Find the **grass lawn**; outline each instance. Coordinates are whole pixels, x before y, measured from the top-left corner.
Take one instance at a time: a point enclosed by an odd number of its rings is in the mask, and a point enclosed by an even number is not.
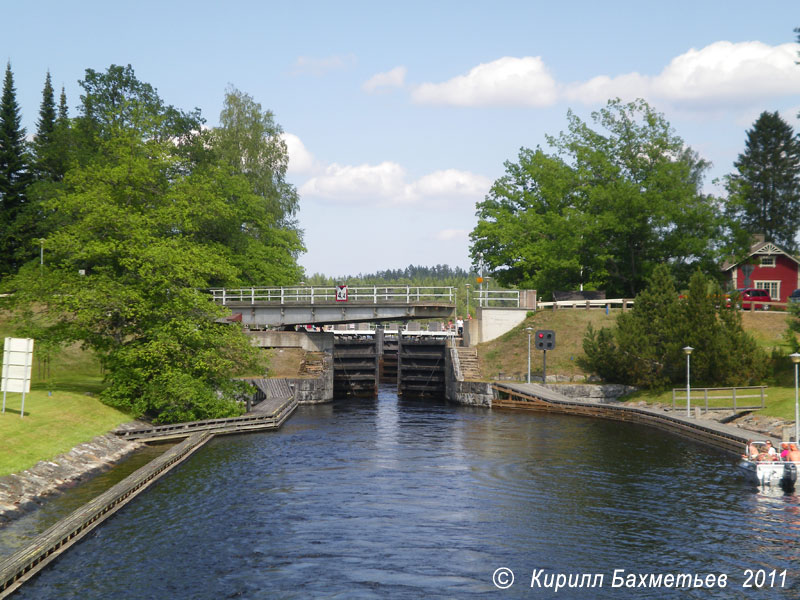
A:
[[[0,454],[0,476],[20,471],[32,466],[41,460],[49,459],[110,430],[122,423],[131,420],[130,416],[103,404],[95,397],[74,391],[69,391],[56,388],[51,392],[39,389],[32,390],[30,394],[26,394],[24,417],[20,419],[21,393],[7,394],[6,412],[0,415],[0,438],[3,450]]]
[[[774,385],[767,385],[765,403],[766,408],[757,412],[760,414],[777,417],[790,421],[794,421],[795,415],[795,391],[794,386]],[[671,406],[673,393],[669,390],[664,392],[648,391],[639,391],[622,398],[623,401],[644,401],[650,404],[658,403]],[[702,391],[692,391],[692,406],[698,406],[702,407],[705,405]],[[760,398],[737,399],[737,406],[747,405],[752,406],[760,405]],[[709,406],[719,406],[732,407],[732,399],[725,400],[709,401]],[[680,400],[676,401],[676,406],[685,408],[685,389],[683,389],[678,397]],[[758,393],[758,390],[751,390],[746,393]]]
[[[499,373],[522,380],[527,377],[528,335],[524,328],[529,327],[535,329],[550,329],[556,331],[556,349],[547,353],[547,375],[571,375],[586,374],[577,363],[577,358],[583,355],[582,342],[586,328],[590,323],[595,329],[612,326],[621,309],[611,310],[608,316],[603,309],[586,310],[582,309],[561,309],[556,311],[548,310],[541,310],[526,318],[524,322],[505,334],[494,340],[478,345],[478,349],[482,378],[489,380],[497,378]],[[533,376],[541,376],[543,357],[542,351],[536,350],[532,338],[531,343],[531,372]]]
[[[46,460],[68,451],[76,445],[108,432],[119,424],[132,420],[131,416],[101,403],[96,395],[102,388],[102,378],[99,365],[91,353],[82,350],[77,346],[67,347],[52,359],[49,373],[45,373],[36,359],[36,347],[34,342],[34,360],[31,391],[25,398],[25,415],[20,419],[21,393],[7,393],[6,412],[0,415],[0,476],[20,471],[32,466],[41,460]]]

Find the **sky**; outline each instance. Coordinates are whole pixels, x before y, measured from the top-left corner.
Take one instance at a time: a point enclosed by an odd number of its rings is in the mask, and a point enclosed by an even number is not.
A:
[[[586,121],[611,98],[643,98],[666,117],[685,142],[713,165],[705,185],[707,193],[724,194],[712,181],[733,171],[733,163],[744,148],[746,133],[762,111],[777,111],[798,131],[800,106],[800,68],[794,27],[800,27],[799,0],[585,1],[385,2],[150,1],[78,2],[0,0],[0,57],[10,61],[25,128],[34,133],[46,72],[51,72],[55,89],[65,88],[72,117],[77,114],[81,80],[87,68],[103,71],[112,64],[132,65],[138,78],[153,85],[166,102],[184,110],[200,108],[210,127],[217,124],[226,88],[233,85],[272,112],[283,130],[290,157],[288,179],[300,193],[299,221],[307,251],[299,259],[307,274],[321,273],[333,277],[420,265],[470,268],[469,234],[476,225],[476,206],[522,148],[548,147],[545,137],[565,130],[568,109]]]

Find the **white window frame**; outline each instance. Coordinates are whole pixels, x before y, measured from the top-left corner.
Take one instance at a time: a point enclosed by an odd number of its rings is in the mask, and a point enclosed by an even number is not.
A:
[[[767,290],[770,296],[771,300],[776,301],[780,301],[781,281],[772,281],[758,280],[754,281],[754,285],[753,289],[762,289]],[[773,295],[773,289],[776,292]]]
[[[765,255],[760,257],[760,267],[773,268],[776,266],[776,255]],[[764,263],[765,259],[771,261],[770,263]]]

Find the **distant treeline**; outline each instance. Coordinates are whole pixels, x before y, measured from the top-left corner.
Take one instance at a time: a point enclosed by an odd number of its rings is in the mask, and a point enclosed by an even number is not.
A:
[[[368,274],[351,275],[336,277],[330,277],[320,274],[314,274],[305,281],[309,285],[364,284],[371,285],[377,283],[398,283],[420,285],[429,285],[433,282],[443,285],[456,285],[475,276],[474,272],[452,266],[439,264],[434,266],[410,265],[403,269],[389,269]]]

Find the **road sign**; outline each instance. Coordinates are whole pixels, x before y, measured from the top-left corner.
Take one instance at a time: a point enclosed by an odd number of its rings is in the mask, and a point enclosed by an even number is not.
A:
[[[6,392],[22,392],[21,418],[24,414],[24,404],[25,394],[30,392],[30,385],[32,365],[32,357],[34,340],[27,338],[17,338],[5,337],[4,347],[1,389],[3,393],[3,399],[2,412],[5,412],[6,398]]]
[[[336,302],[346,302],[348,299],[348,294],[347,285],[336,285]]]

